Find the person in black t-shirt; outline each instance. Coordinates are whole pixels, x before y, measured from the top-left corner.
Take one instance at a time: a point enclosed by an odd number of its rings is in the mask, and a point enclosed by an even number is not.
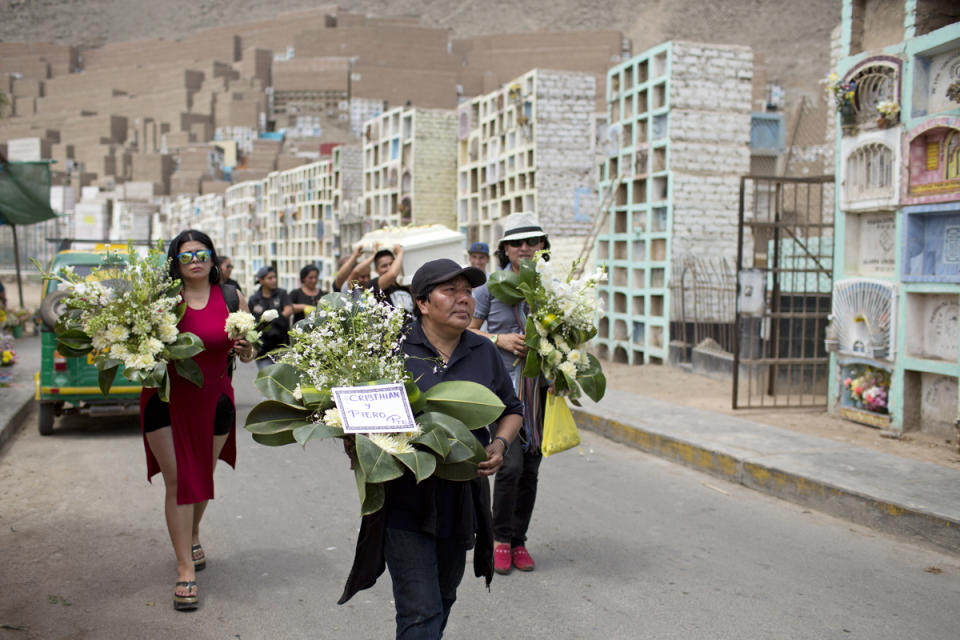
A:
[[[301,269],[300,274],[301,287],[291,292],[290,297],[293,308],[292,325],[304,318],[308,312],[312,311],[309,307],[315,308],[319,299],[325,295],[325,292],[319,289],[318,282],[319,269],[316,265],[308,264]]]
[[[276,309],[280,315],[262,330],[261,343],[258,352],[257,367],[261,369],[272,364],[273,360],[265,356],[278,347],[288,343],[288,334],[293,308],[289,294],[283,289],[277,287],[277,275],[274,266],[264,266],[257,273],[257,279],[260,285],[259,289],[250,297],[248,304],[251,312],[258,321],[264,312],[270,309]]]
[[[414,310],[413,299],[408,289],[397,284],[402,266],[404,248],[398,244],[393,246],[393,251],[386,249],[380,249],[373,256],[374,269],[378,275],[371,281],[369,286],[378,297],[395,307],[402,308],[409,314],[413,314]]]

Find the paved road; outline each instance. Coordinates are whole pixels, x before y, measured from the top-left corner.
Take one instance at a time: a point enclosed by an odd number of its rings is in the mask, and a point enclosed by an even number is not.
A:
[[[537,572],[495,578],[489,594],[478,579],[465,577],[446,637],[469,639],[689,638],[720,639],[955,639],[960,621],[960,560],[731,485],[585,432],[582,453],[568,452],[546,460],[530,548],[538,562]],[[210,565],[200,575],[201,609],[189,614],[173,612],[170,600],[175,572],[161,513],[162,487],[145,483],[143,449],[134,418],[79,420],[59,424],[56,435],[42,439],[30,421],[0,455],[0,623],[0,640],[134,638],[392,638],[392,597],[387,578],[342,607],[335,604],[350,566],[358,521],[355,491],[344,454],[330,441],[270,450],[240,434],[238,471],[221,465],[217,473],[218,499],[211,504],[202,534]],[[251,368],[242,369],[237,388],[242,417],[256,399]]]

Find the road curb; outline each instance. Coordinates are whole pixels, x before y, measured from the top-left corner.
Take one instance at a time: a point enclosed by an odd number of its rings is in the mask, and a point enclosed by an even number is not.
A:
[[[719,452],[701,445],[631,425],[575,407],[570,407],[578,426],[645,452],[775,497],[887,533],[913,538],[915,542],[928,543],[953,554],[960,554],[960,520],[916,506],[896,503],[775,467],[745,458]]]
[[[2,451],[8,440],[14,436],[17,430],[16,426],[22,422],[28,413],[34,400],[32,394],[14,411],[7,421],[0,425],[0,451]]]

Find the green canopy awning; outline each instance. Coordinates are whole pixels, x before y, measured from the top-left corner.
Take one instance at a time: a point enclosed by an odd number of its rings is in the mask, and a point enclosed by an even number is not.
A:
[[[38,223],[58,216],[50,207],[50,190],[51,182],[49,161],[31,162],[12,162],[0,160],[0,224],[22,225]]]

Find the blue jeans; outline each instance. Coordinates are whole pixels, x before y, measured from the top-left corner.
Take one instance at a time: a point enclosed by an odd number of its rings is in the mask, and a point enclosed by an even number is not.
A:
[[[436,538],[427,534],[387,527],[384,541],[384,551],[387,567],[391,576],[396,610],[397,640],[437,640],[441,638],[452,606],[456,599],[456,590],[463,577],[466,559],[466,550],[452,538]]]

